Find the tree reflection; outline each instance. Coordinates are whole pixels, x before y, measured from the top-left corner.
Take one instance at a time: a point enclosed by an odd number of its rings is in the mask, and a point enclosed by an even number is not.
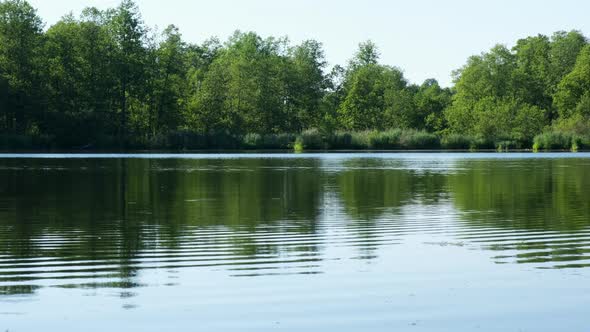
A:
[[[584,159],[543,159],[462,161],[458,164],[464,171],[449,176],[449,186],[455,206],[464,213],[461,219],[470,224],[472,228],[469,237],[471,241],[481,243],[487,248],[502,252],[517,252],[507,254],[501,253],[496,259],[500,261],[511,260],[520,263],[534,263],[542,267],[556,268],[571,267],[582,267],[574,262],[590,259],[590,252],[587,248],[588,238],[579,232],[590,227],[590,200],[587,199],[590,182],[589,163]],[[487,227],[514,230],[519,232],[491,235],[482,230]]]
[[[135,294],[128,289],[142,286],[141,272],[151,269],[177,270],[188,267],[220,268],[242,276],[284,273],[317,273],[326,248],[333,245],[352,247],[364,259],[375,259],[381,246],[412,232],[420,232],[431,225],[450,231],[460,229],[456,236],[501,252],[499,260],[511,259],[524,263],[550,263],[557,267],[576,266],[588,259],[587,238],[579,232],[590,226],[590,202],[585,195],[590,185],[590,175],[586,159],[459,159],[441,166],[428,161],[399,158],[349,158],[325,160],[321,158],[259,158],[213,159],[5,159],[0,162],[0,295],[33,294],[44,279],[60,287],[113,288],[122,290],[121,296]],[[443,226],[438,218],[428,223],[413,215],[412,209],[420,207],[452,207],[458,212],[459,224],[449,215]]]

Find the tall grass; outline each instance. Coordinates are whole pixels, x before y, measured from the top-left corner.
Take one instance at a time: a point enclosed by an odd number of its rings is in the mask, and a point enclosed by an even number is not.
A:
[[[535,151],[546,150],[544,151],[557,150],[569,150],[575,152],[582,150],[590,149],[590,136],[586,136],[568,132],[558,131],[550,131],[541,134],[535,137],[533,149]]]
[[[386,150],[393,149],[397,149],[401,148],[401,142],[402,130],[398,129],[395,129],[387,131],[381,132],[374,131],[368,133],[368,141],[365,147],[371,149]]]
[[[400,147],[403,149],[437,149],[441,147],[441,142],[439,137],[434,134],[423,131],[411,130],[407,130],[402,132],[400,139]]]
[[[573,135],[568,133],[560,132],[546,132],[538,135],[534,138],[534,150],[568,150],[572,147],[573,139]]]
[[[281,133],[273,134],[248,133],[243,135],[237,135],[226,132],[220,132],[205,134],[188,131],[176,131],[147,138],[130,140],[123,145],[116,136],[103,135],[83,146],[61,146],[49,137],[41,137],[4,134],[0,136],[0,150],[43,150],[56,149],[79,150],[118,150],[122,148],[129,150],[166,150],[177,151],[200,150],[295,150],[300,151],[329,150],[425,150],[429,149],[464,150],[495,150],[501,152],[523,147],[524,143],[507,140],[491,141],[466,135],[450,134],[441,137],[430,132],[408,129],[393,129],[385,131],[345,131],[325,132],[315,129],[311,129],[298,134]],[[565,150],[578,151],[590,148],[590,137],[562,131],[549,131],[534,137],[534,150]]]
[[[435,149],[440,147],[440,138],[434,134],[423,131],[411,130],[392,129],[387,131],[369,131],[347,132],[338,131],[330,134],[323,134],[316,130],[306,131],[299,136],[300,142],[305,149],[312,150],[320,150],[324,149],[337,150],[394,150],[417,149]]]
[[[297,138],[298,143],[300,143],[302,149],[317,150],[327,149],[326,136],[322,134],[319,130],[315,129],[311,129],[302,132]]]
[[[287,149],[291,148],[296,138],[296,135],[288,134],[268,134],[264,135],[256,134],[247,134],[242,137],[241,145],[242,148],[247,149]]]
[[[441,145],[443,149],[450,150],[468,150],[472,151],[481,150],[493,150],[491,149],[500,150],[505,150],[505,147],[515,147],[514,143],[510,141],[500,141],[496,142],[482,138],[475,137],[467,135],[455,134],[450,134],[443,137],[441,141]]]
[[[450,150],[470,150],[473,146],[474,138],[458,134],[451,134],[444,137],[441,141],[442,148]]]

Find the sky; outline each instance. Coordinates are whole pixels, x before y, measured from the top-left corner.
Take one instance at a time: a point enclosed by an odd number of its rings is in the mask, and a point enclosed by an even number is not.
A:
[[[411,83],[420,83],[429,78],[436,78],[444,87],[452,84],[452,71],[463,66],[469,56],[479,54],[499,43],[512,47],[518,39],[539,34],[551,35],[555,31],[577,29],[590,37],[590,0],[488,0],[484,1],[470,0],[400,0],[289,0],[136,0],[147,25],[162,30],[171,23],[179,27],[186,42],[199,43],[215,35],[223,41],[236,30],[254,31],[263,36],[288,36],[294,44],[307,39],[314,39],[323,43],[327,59],[331,65],[346,64],[355,52],[359,43],[369,39],[375,42],[381,51],[381,63],[401,68]],[[116,6],[119,0],[29,0],[49,27],[67,13],[79,14],[84,7],[93,6],[103,9]]]

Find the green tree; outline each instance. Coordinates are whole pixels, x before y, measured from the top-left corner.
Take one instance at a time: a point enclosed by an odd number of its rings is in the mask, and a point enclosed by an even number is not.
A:
[[[350,62],[346,72],[343,84],[345,96],[338,110],[340,121],[346,129],[353,130],[383,129],[387,126],[399,126],[401,117],[407,111],[403,91],[407,84],[401,71],[395,68],[378,64],[378,50],[372,42],[366,42],[359,45],[359,50],[354,58]]]
[[[538,106],[544,109],[550,109],[552,105],[552,80],[551,75],[552,71],[551,62],[551,43],[548,37],[541,35],[519,40],[513,50],[515,54],[517,67],[514,74],[514,83],[515,91],[514,96],[521,100],[530,104]]]
[[[558,89],[555,95],[555,103],[558,109],[561,119],[567,119],[577,113],[586,116],[590,116],[590,110],[588,106],[590,98],[590,45],[586,45],[582,50],[579,55],[574,68],[558,85]]]
[[[45,54],[47,58],[47,90],[49,110],[45,123],[44,132],[56,137],[56,143],[61,147],[94,146],[105,137],[113,137],[117,131],[117,122],[113,121],[112,110],[116,108],[118,103],[115,53],[116,45],[107,25],[109,15],[94,8],[86,8],[79,19],[75,19],[72,15],[68,15],[51,27],[46,33]]]
[[[109,13],[101,11],[95,8],[88,8],[83,11],[79,22],[81,31],[79,40],[81,44],[80,49],[85,66],[85,79],[81,82],[88,97],[88,108],[92,115],[96,135],[112,136],[116,134],[118,126],[112,115],[118,104],[118,95],[116,71],[116,53],[117,45],[110,32],[109,19]]]
[[[47,82],[50,120],[46,125],[45,131],[54,134],[58,137],[58,145],[75,145],[80,141],[84,141],[90,133],[86,125],[90,124],[89,113],[88,96],[83,82],[89,79],[86,65],[82,50],[82,40],[83,36],[80,25],[72,15],[68,15],[50,28],[46,34],[45,54],[48,60],[47,72],[48,78]]]
[[[144,82],[147,51],[145,47],[147,30],[143,22],[137,6],[132,0],[123,0],[117,8],[109,13],[109,28],[116,45],[115,54],[115,75],[118,82],[117,86],[118,90],[119,108],[118,112],[119,122],[119,135],[121,142],[125,142],[128,138],[128,125],[129,119],[133,119],[136,126],[145,128],[146,116],[145,112],[140,106],[143,95],[142,82]],[[135,112],[129,112],[130,106],[136,106],[131,110]]]
[[[224,118],[225,106],[228,89],[228,71],[219,61],[215,61],[220,55],[222,47],[220,43],[217,39],[210,39],[200,46],[196,45],[189,45],[186,52],[187,64],[187,104],[183,111],[183,122],[182,127],[187,130],[191,130],[204,133],[221,130],[224,126],[222,119]]]
[[[428,79],[420,86],[414,98],[415,100],[417,119],[419,122],[415,124],[414,128],[425,129],[431,132],[441,132],[446,126],[444,115],[444,110],[452,103],[452,91],[447,88],[442,88],[436,80],[432,79]]]
[[[167,131],[177,129],[180,124],[182,111],[186,103],[187,69],[187,48],[177,27],[173,26],[168,26],[163,33],[163,40],[160,44],[156,52],[156,62],[157,66],[155,82],[155,89],[154,93],[156,106],[150,120],[152,135],[154,135],[162,130]]]
[[[550,54],[551,64],[551,86],[553,90],[552,93],[555,93],[558,85],[564,77],[572,71],[576,63],[579,54],[582,49],[587,43],[586,37],[579,31],[574,30],[569,32],[560,31],[553,34],[552,38]]]
[[[455,94],[452,105],[445,110],[445,118],[452,133],[466,134],[480,138],[492,143],[502,140],[516,140],[523,146],[529,145],[535,134],[540,132],[548,122],[544,119],[547,110],[540,107],[547,106],[547,102],[539,101],[545,94],[547,63],[544,59],[547,50],[545,38],[541,36],[519,41],[514,54],[504,46],[496,46],[490,52],[470,58],[466,66],[456,72]]]
[[[359,67],[373,65],[378,65],[380,57],[380,53],[376,44],[369,40],[359,44],[358,51],[350,62],[349,66],[353,71]]]
[[[289,110],[288,111],[291,115],[289,117],[293,124],[289,129],[296,131],[300,131],[312,127],[318,127],[322,125],[321,107],[322,101],[328,87],[328,79],[324,73],[324,70],[327,65],[321,43],[313,40],[308,40],[297,46],[291,50],[290,61],[288,64],[291,76],[287,77]]]
[[[339,130],[362,131],[366,130],[409,129],[426,130],[440,135],[463,134],[489,141],[512,140],[524,145],[551,124],[557,130],[586,135],[590,113],[590,52],[587,40],[579,31],[557,32],[550,37],[539,35],[520,39],[512,49],[498,44],[487,52],[469,58],[465,66],[454,73],[455,86],[443,89],[435,80],[427,80],[421,85],[409,84],[400,69],[380,63],[378,47],[371,41],[361,43],[346,68],[335,66],[329,72],[321,43],[311,39],[293,47],[287,38],[262,37],[253,32],[236,32],[223,44],[214,38],[198,45],[185,43],[178,28],[169,25],[161,34],[150,32],[143,22],[138,8],[133,0],[124,0],[115,8],[102,11],[95,8],[86,8],[80,17],[67,15],[44,32],[43,25],[34,8],[24,0],[0,0],[0,129],[3,133],[49,138],[59,147],[114,147],[117,139],[121,146],[149,146],[150,142],[170,142],[179,130],[188,138],[191,132],[200,135],[239,136],[250,133],[261,134],[298,133],[311,128],[321,129],[322,139]]]
[[[232,121],[228,119],[229,87],[229,72],[223,63],[214,63],[205,73],[202,79],[196,70],[191,77],[191,92],[187,112],[185,113],[186,125],[191,129],[201,133],[208,133],[212,131],[219,131],[230,126]]]
[[[229,40],[209,67],[212,72],[194,76],[192,80],[196,95],[191,96],[191,107],[193,115],[200,114],[205,116],[205,123],[199,126],[207,130],[216,127],[215,123],[223,123],[225,128],[234,133],[275,133],[299,127],[296,115],[290,112],[288,80],[292,77],[291,63],[288,54],[288,43],[286,39],[262,38],[254,33],[243,33],[238,31]]]
[[[43,71],[44,67],[42,53],[43,41],[43,24],[36,11],[26,0],[7,0],[0,3],[0,82],[4,82],[4,106],[2,115],[5,128],[13,132],[22,134],[38,132],[37,124],[42,121],[43,109]]]
[[[401,71],[394,68],[390,72],[393,84],[388,87],[385,93],[385,114],[383,120],[383,126],[379,129],[392,128],[423,128],[424,119],[418,111],[415,98],[419,88],[415,85],[406,85],[406,82]]]

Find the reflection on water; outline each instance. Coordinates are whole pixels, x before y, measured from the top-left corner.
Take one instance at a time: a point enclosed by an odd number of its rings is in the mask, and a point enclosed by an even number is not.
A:
[[[466,170],[449,177],[449,189],[454,198],[453,203],[459,210],[467,212],[462,219],[471,225],[474,231],[460,237],[473,243],[481,244],[490,249],[498,251],[497,261],[502,262],[532,263],[541,268],[581,268],[590,266],[590,198],[590,159],[539,159],[537,160],[519,160],[490,163],[489,161],[464,161],[460,163]],[[483,232],[475,232],[479,227]]]
[[[422,247],[440,253],[440,260],[453,259],[445,254],[447,247],[488,252],[489,264],[524,264],[534,269],[576,269],[584,271],[590,264],[590,160],[585,154],[573,159],[556,156],[433,155],[330,155],[221,158],[215,156],[190,158],[34,158],[0,158],[0,298],[15,295],[32,298],[43,288],[101,290],[113,289],[122,298],[133,298],[135,289],[150,286],[153,280],[142,276],[142,271],[159,271],[166,276],[160,287],[180,287],[183,283],[182,271],[215,271],[229,277],[266,278],[339,273],[350,277],[354,274],[341,272],[353,261],[379,262],[385,250],[402,244],[419,235]],[[405,258],[412,260],[413,251],[408,251]]]

